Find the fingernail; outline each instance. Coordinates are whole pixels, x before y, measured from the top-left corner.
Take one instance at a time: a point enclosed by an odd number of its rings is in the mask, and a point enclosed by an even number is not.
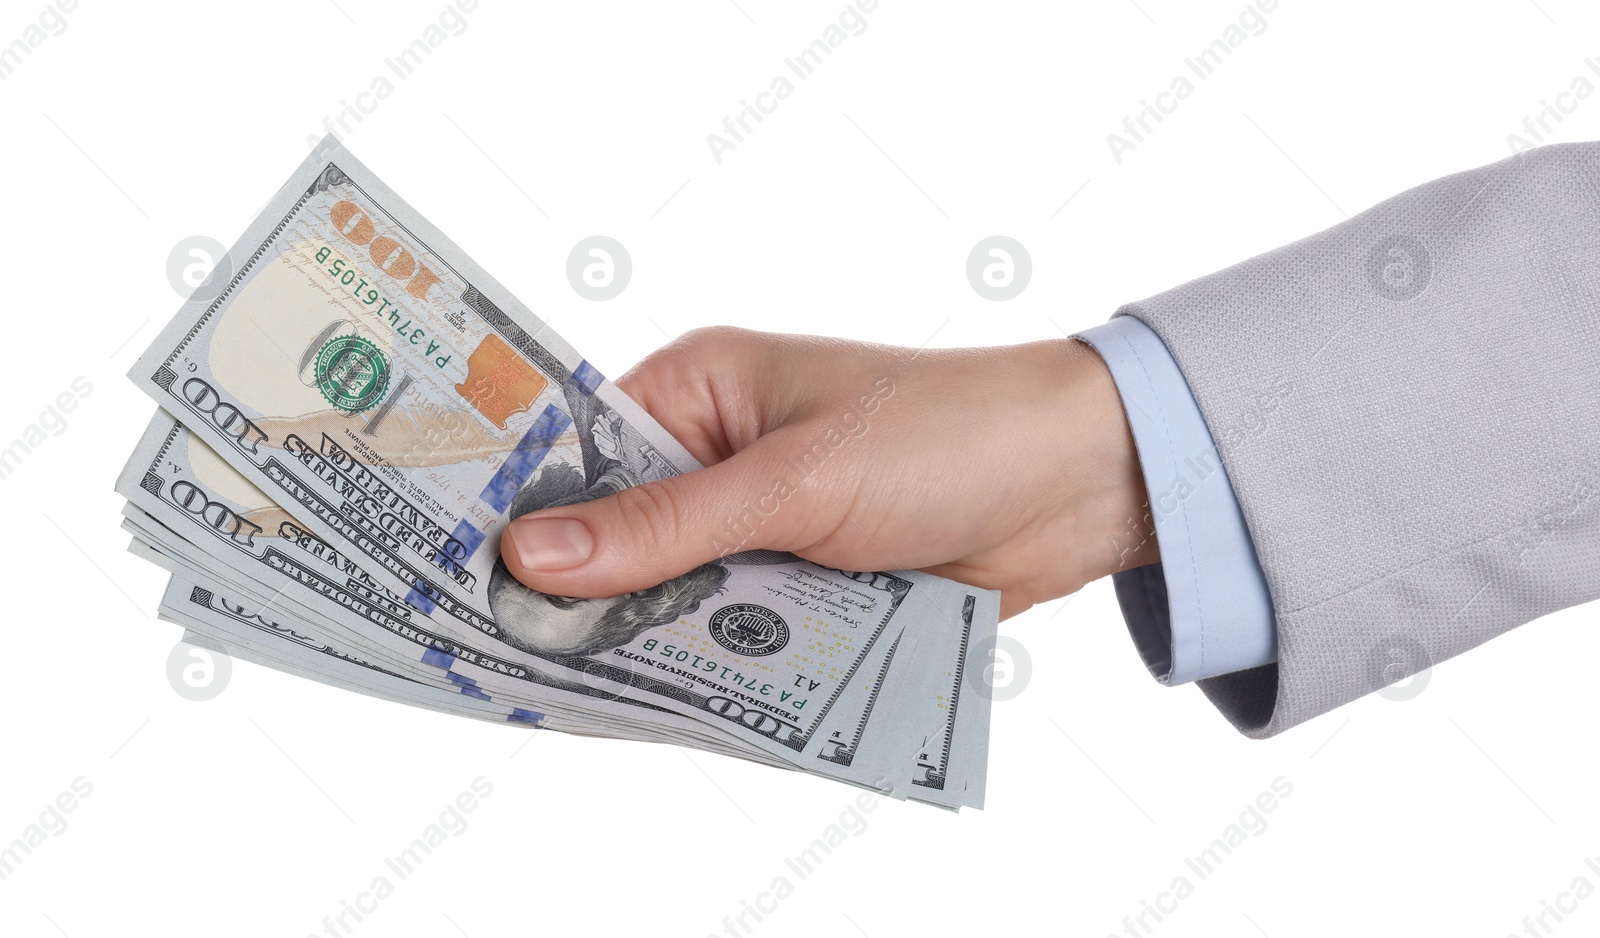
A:
[[[576,519],[554,518],[529,518],[513,521],[510,526],[511,540],[519,561],[524,569],[535,572],[559,571],[574,567],[589,558],[593,548],[593,538],[586,525]]]

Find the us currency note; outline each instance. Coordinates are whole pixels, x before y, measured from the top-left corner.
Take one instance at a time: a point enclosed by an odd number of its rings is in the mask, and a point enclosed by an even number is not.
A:
[[[360,652],[336,652],[376,671],[397,673],[411,681],[413,687],[427,687],[471,708],[475,705],[512,724],[531,724],[572,734],[682,745],[782,768],[795,768],[792,764],[738,744],[737,740],[663,710],[645,714],[643,705],[635,720],[593,710],[575,710],[555,699],[511,695],[480,684],[456,671],[399,667],[393,671],[364,659]],[[283,606],[237,583],[215,579],[213,571],[174,558],[143,543],[135,543],[129,551],[171,571],[175,580],[191,580],[204,590],[226,598],[230,607],[271,622],[292,622],[292,631],[319,645],[342,649],[341,638],[323,632],[320,621],[286,617]],[[358,690],[374,679],[364,672],[334,668],[332,673],[342,683],[349,679]],[[191,603],[169,616],[193,629],[196,612]],[[299,675],[302,669],[291,660],[285,670]],[[172,612],[173,607],[164,601],[163,611]],[[448,708],[422,703],[432,709]],[[435,678],[441,672],[447,680]]]
[[[544,715],[444,690],[374,664],[355,654],[336,646],[324,637],[302,632],[229,597],[218,586],[197,584],[173,575],[161,600],[160,615],[221,646],[225,654],[333,686],[349,688],[386,700],[498,722],[520,723],[536,729],[544,724]]]
[[[231,588],[172,575],[160,604],[160,617],[194,632],[229,656],[336,687],[351,689],[379,699],[487,721],[520,724],[536,729],[547,725],[543,714],[498,704],[479,695],[453,693],[374,664],[339,647],[312,627],[284,625],[252,605],[230,598]],[[930,797],[926,791],[898,788],[884,779],[868,779],[863,775],[862,785],[902,798],[909,797],[943,807],[955,807],[962,802],[948,797]],[[639,732],[622,737],[654,742],[684,742],[642,727]],[[564,731],[612,737],[613,733],[567,727]]]
[[[457,644],[433,632],[427,619],[374,589],[362,570],[304,531],[164,412],[156,415],[118,483],[118,491],[131,499],[125,522],[142,541],[133,551],[187,579],[223,583],[226,592],[264,612],[308,624],[364,659],[403,673],[418,674],[440,688],[545,714],[561,730],[599,732],[630,738],[650,738],[635,729],[641,719],[652,723],[652,733],[709,749],[744,754],[730,737],[680,715],[579,682],[560,681],[536,671],[509,667],[477,648]],[[261,532],[237,526],[262,521]]]
[[[906,689],[911,700],[924,704],[931,728],[917,753],[912,779],[913,797],[951,807],[961,805],[982,808],[985,799],[992,687],[983,661],[972,660],[972,649],[990,647],[996,634],[997,612],[981,608],[995,597],[974,592],[965,599],[960,616],[960,627],[953,638],[943,633],[923,645],[904,673],[921,685]],[[908,706],[907,721],[916,726],[916,708]]]
[[[570,706],[550,700],[542,688],[557,687],[591,697],[590,703],[623,705],[637,702],[596,687],[561,681],[530,670],[512,667],[478,647],[463,645],[430,631],[431,622],[371,580],[358,565],[300,527],[286,513],[165,412],[157,412],[118,480],[117,490],[131,500],[124,512],[131,530],[162,554],[135,551],[189,579],[214,580],[222,569],[231,572],[232,593],[255,602],[259,608],[289,612],[295,621],[321,623],[324,628],[341,628],[342,638],[368,658],[401,670],[423,667],[440,687],[495,700],[519,703],[556,714],[563,730],[573,731],[575,717]],[[680,737],[692,729],[668,712],[648,713],[660,735]],[[630,713],[596,713],[587,720],[611,727],[610,734],[638,738],[624,729]],[[866,786],[885,773],[858,767],[854,771],[834,770],[829,774]],[[730,748],[718,739],[701,739],[696,745],[719,751]],[[865,723],[866,714],[852,715],[836,707],[835,718]],[[899,761],[899,751],[880,757]],[[637,707],[659,711],[646,703]]]
[[[269,625],[268,630],[373,668],[409,675],[414,682],[487,702],[518,701],[526,706],[507,705],[511,722],[523,722],[551,701],[493,681],[497,676],[460,663],[463,658],[484,661],[482,653],[438,645],[391,595],[386,604],[396,616],[380,615],[360,598],[377,589],[358,567],[306,533],[278,507],[165,412],[155,414],[116,486],[128,498],[124,525],[142,541],[133,551],[175,572],[174,582],[199,582],[217,614]],[[900,798],[939,801],[910,786],[916,750],[926,741],[910,718],[900,721],[873,706],[884,695],[893,653],[889,650],[867,661],[872,680],[851,685],[822,733],[833,744],[817,756],[837,764],[826,773]],[[579,722],[557,705],[557,727],[568,732],[675,741],[777,765],[775,760],[751,756],[719,739],[696,734],[663,710],[648,714],[653,722],[647,730],[594,714]],[[911,644],[933,643],[948,651],[955,637],[928,610]],[[163,611],[193,627],[194,605],[178,603],[170,593]],[[915,694],[903,673],[886,691],[892,699]],[[854,756],[864,749],[877,755],[856,765]],[[378,629],[360,630],[373,624],[393,633],[386,643]],[[904,769],[885,776],[881,762]],[[303,635],[265,616],[296,624]],[[878,733],[861,743],[869,725]]]
[[[466,677],[448,672],[449,681],[430,682],[402,661],[394,671],[346,648],[318,614],[279,615],[290,608],[280,594],[264,605],[255,588],[224,584],[213,571],[192,561],[175,566],[174,557],[158,555],[150,543],[171,543],[171,535],[131,503],[124,511],[126,527],[142,540],[132,551],[175,572],[162,601],[161,616],[197,632],[220,645],[230,655],[327,684],[349,687],[374,697],[492,721],[547,726],[550,720],[538,712],[497,702]],[[982,806],[957,788],[930,790],[913,786],[910,780],[923,774],[927,739],[905,728],[917,725],[908,717],[902,727],[884,719],[873,723],[873,703],[882,696],[917,695],[919,687],[940,685],[936,675],[930,685],[926,675],[908,674],[905,668],[885,687],[893,659],[892,652],[875,665],[875,678],[861,693],[868,698],[855,718],[838,718],[839,729],[827,734],[835,746],[817,756],[839,764],[832,775],[896,798],[909,798],[943,807]],[[564,732],[686,745],[786,768],[795,766],[742,750],[721,741],[682,733],[661,721],[644,724],[588,724],[565,720],[555,725]],[[865,746],[899,761],[902,771],[889,776],[853,761],[865,738]],[[912,637],[910,655],[926,642],[947,654],[953,641],[949,632],[931,626]],[[933,695],[927,711],[942,711],[948,696]],[[899,636],[893,646],[905,644],[906,636]]]
[[[505,677],[514,670],[604,689],[613,697],[686,715],[811,770],[828,741],[821,731],[850,687],[906,627],[905,610],[957,606],[969,592],[915,572],[839,572],[794,560],[729,555],[640,595],[579,602],[537,594],[516,582],[497,561],[499,536],[508,520],[526,511],[583,501],[699,466],[645,413],[331,139],[311,155],[230,254],[223,278],[182,309],[129,375],[309,536],[363,571],[361,589],[343,589],[361,608],[427,631],[431,640],[483,653],[472,665]],[[234,537],[267,527],[245,518],[228,519]]]
[[[991,697],[988,674],[968,669],[969,651],[992,639],[999,610],[985,607],[997,600],[985,590],[968,594],[956,617],[922,623],[916,631],[902,633],[873,683],[864,692],[874,698],[885,697],[897,700],[896,717],[888,721],[874,721],[870,702],[854,725],[841,723],[830,738],[835,747],[818,756],[850,766],[856,751],[894,751],[898,773],[884,780],[892,791],[906,793],[910,798],[948,808],[969,806],[981,808],[984,801]]]
[[[495,703],[480,695],[440,689],[367,662],[330,644],[327,639],[302,625],[290,628],[252,606],[229,598],[230,587],[189,582],[176,575],[171,578],[160,605],[160,615],[219,645],[227,655],[334,686],[351,689],[380,699],[489,721],[523,725],[536,729],[552,726],[543,714]],[[637,725],[621,729],[568,723],[559,727],[564,733],[690,745],[716,752],[749,758],[750,754],[730,747],[705,746],[702,741],[679,737],[667,727]],[[788,768],[776,760],[767,764]]]

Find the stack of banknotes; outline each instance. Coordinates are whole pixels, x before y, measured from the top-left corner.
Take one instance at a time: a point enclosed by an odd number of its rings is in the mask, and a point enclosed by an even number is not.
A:
[[[161,405],[117,481],[132,551],[172,572],[160,614],[237,658],[386,699],[520,727],[681,745],[803,771],[948,808],[982,807],[991,705],[982,650],[993,645],[999,595],[915,571],[837,571],[771,550],[731,553],[647,591],[587,601],[541,594],[513,579],[498,558],[500,535],[512,518],[700,468],[687,450],[331,137],[312,153],[131,370],[129,377]]]

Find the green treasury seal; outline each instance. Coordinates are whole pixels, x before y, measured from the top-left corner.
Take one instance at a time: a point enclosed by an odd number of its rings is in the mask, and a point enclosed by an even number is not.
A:
[[[782,649],[789,639],[789,630],[783,619],[774,610],[755,604],[737,603],[720,608],[710,617],[709,630],[713,638],[725,648],[739,654],[752,657],[770,655]]]
[[[337,408],[351,413],[365,410],[381,401],[388,390],[390,367],[386,357],[370,342],[353,334],[330,339],[317,354],[314,373],[317,386],[325,398]]]

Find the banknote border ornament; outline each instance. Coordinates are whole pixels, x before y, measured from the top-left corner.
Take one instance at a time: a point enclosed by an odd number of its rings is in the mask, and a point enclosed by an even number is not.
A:
[[[351,413],[361,412],[379,403],[387,395],[391,370],[387,359],[375,344],[357,335],[349,334],[330,338],[319,351],[315,361],[314,374],[317,388],[328,401],[341,410]],[[349,381],[329,382],[329,375],[335,364],[344,362],[350,353],[364,356],[364,363],[371,366],[371,377],[358,386],[359,393],[351,393]]]
[[[790,630],[781,616],[772,609],[752,603],[734,603],[717,609],[709,619],[708,630],[713,638],[727,650],[749,657],[763,657],[776,653],[786,646],[790,637]],[[745,642],[730,634],[728,620],[737,616],[742,620],[753,619],[765,625],[764,634],[759,644]]]

